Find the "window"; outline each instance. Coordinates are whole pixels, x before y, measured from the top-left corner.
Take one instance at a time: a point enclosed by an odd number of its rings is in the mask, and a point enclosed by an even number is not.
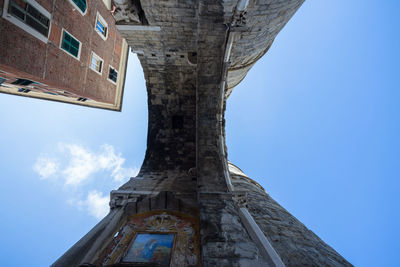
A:
[[[118,74],[116,70],[112,67],[110,66],[109,68],[109,72],[108,79],[114,83],[116,83],[117,82],[117,78]]]
[[[82,14],[83,16],[86,12],[87,8],[87,1],[85,0],[70,0],[70,2],[72,2],[78,9]]]
[[[8,12],[9,14],[21,21],[35,30],[45,37],[47,38],[48,36],[50,23],[50,19],[31,4],[26,2],[20,1],[17,2],[13,0],[9,0]]]
[[[103,60],[96,54],[93,52],[92,51],[90,66],[90,68],[100,74],[102,73],[103,64]]]
[[[50,91],[45,91],[44,93],[52,95],[57,95],[57,93],[49,92]]]
[[[33,81],[25,79],[18,79],[15,81],[11,83],[15,85],[20,85],[27,86],[35,82],[33,82]]]
[[[79,59],[80,55],[80,51],[81,43],[75,38],[73,36],[63,29],[61,45],[61,48],[67,52],[71,55],[78,59]]]
[[[108,33],[108,25],[104,19],[103,19],[99,13],[97,13],[96,21],[95,25],[95,29],[98,34],[105,40],[106,40]]]
[[[19,87],[18,92],[27,93],[29,93],[31,90],[30,89],[20,88]]]

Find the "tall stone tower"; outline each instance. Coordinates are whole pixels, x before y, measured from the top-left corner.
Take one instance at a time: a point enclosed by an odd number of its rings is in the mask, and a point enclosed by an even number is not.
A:
[[[115,0],[117,28],[140,59],[147,83],[149,118],[147,150],[140,173],[118,189],[111,192],[110,212],[104,219],[53,264],[53,266],[352,266],[272,199],[258,183],[248,177],[237,167],[228,162],[225,145],[224,114],[226,101],[231,91],[245,76],[248,71],[268,50],[277,34],[301,5],[303,0]]]

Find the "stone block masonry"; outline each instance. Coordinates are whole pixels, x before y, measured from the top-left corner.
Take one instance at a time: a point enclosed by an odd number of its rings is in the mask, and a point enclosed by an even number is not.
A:
[[[261,186],[242,172],[239,168],[232,164],[229,165],[231,177],[235,190],[247,192],[247,206],[250,213],[280,257],[286,266],[353,266],[343,258],[333,249],[307,228],[299,221],[270,197]]]
[[[224,116],[226,101],[233,87],[239,83],[256,61],[266,53],[278,33],[301,5],[304,0],[172,0],[149,0],[133,1],[115,0],[117,28],[138,56],[144,71],[148,95],[149,122],[146,154],[140,173],[111,194],[110,214],[56,262],[53,266],[70,266],[65,263],[77,262],[83,266],[138,266],[129,247],[139,233],[175,234],[177,242],[169,263],[159,266],[347,266],[351,265],[267,195],[260,185],[245,175],[236,167],[228,163],[225,143]],[[184,239],[182,226],[186,219],[190,221],[184,231],[189,238]]]

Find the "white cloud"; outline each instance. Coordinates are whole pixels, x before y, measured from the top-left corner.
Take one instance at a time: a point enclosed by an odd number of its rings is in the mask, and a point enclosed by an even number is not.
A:
[[[66,185],[77,185],[87,180],[93,173],[104,170],[112,172],[109,174],[116,181],[121,182],[128,178],[137,174],[138,170],[137,168],[127,168],[123,167],[125,160],[120,153],[115,153],[114,147],[106,144],[101,147],[101,151],[97,154],[93,153],[81,146],[74,144],[62,144],[60,147],[62,151],[67,151],[69,154],[69,162],[66,168],[62,172]]]
[[[103,218],[108,212],[109,210],[109,196],[104,196],[103,198],[102,193],[101,193],[95,190],[89,192],[86,200],[85,203],[86,206],[89,214],[99,219]]]
[[[87,195],[86,199],[82,200],[80,199],[74,198],[67,200],[67,203],[78,208],[78,209],[82,211],[85,210],[89,213],[88,214],[98,219],[102,218],[108,213],[109,209],[109,197],[104,195],[100,192],[96,190],[92,190],[87,193]]]
[[[41,155],[37,160],[33,167],[34,171],[35,171],[40,175],[40,179],[46,179],[53,175],[58,171],[59,165],[58,160],[54,159]]]
[[[121,182],[125,180],[128,177],[134,177],[138,174],[139,170],[138,168],[117,168],[113,171],[112,175],[115,181]]]
[[[72,144],[61,145],[62,148],[68,150],[70,156],[70,160],[67,167],[62,171],[63,176],[65,179],[65,184],[69,184],[76,185],[82,182],[88,178],[90,174],[96,171],[96,164],[95,157],[89,152],[82,147],[77,145]]]
[[[139,170],[138,168],[125,168],[121,166],[125,163],[125,159],[121,157],[121,154],[116,155],[112,146],[106,144],[102,146],[103,152],[99,157],[98,160],[99,164],[103,169],[112,170],[111,176],[113,177],[115,181],[121,182],[127,178],[130,177],[136,176]]]
[[[59,156],[52,158],[43,156],[39,156],[33,168],[40,176],[40,179],[45,179],[52,176],[57,177],[59,182],[62,182],[63,188],[67,194],[67,202],[81,210],[87,210],[88,214],[99,219],[103,217],[107,214],[109,207],[108,208],[109,197],[102,195],[101,191],[108,190],[103,187],[108,183],[109,189],[114,189],[116,181],[120,184],[131,177],[136,176],[139,170],[137,167],[124,167],[126,159],[122,157],[121,153],[116,152],[113,146],[106,144],[101,146],[97,153],[77,144],[60,144],[58,147]],[[103,172],[112,179],[102,179],[101,181],[94,179],[98,177],[97,172]],[[104,173],[100,176],[104,178]]]

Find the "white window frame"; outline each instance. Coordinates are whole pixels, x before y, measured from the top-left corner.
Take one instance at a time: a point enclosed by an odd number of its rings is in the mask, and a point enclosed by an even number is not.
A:
[[[97,73],[97,74],[102,75],[102,72],[104,68],[104,60],[93,51],[92,50],[91,54],[89,66],[90,69]],[[101,65],[101,70],[100,72],[95,69],[92,68],[92,59],[93,57],[102,62]]]
[[[111,0],[103,0],[103,2],[109,11],[110,10],[111,10],[112,7]]]
[[[103,40],[106,40],[108,36],[109,29],[108,24],[105,20],[100,14],[101,13],[97,12],[94,28],[95,30],[100,36]],[[106,27],[106,34],[105,37],[101,31],[97,29],[97,23],[99,20],[101,24]]]
[[[119,74],[119,73],[116,68],[112,67],[114,66],[109,65],[107,76],[107,80],[114,84],[116,84],[118,80]],[[109,76],[110,68],[114,69],[114,70],[117,74],[117,80],[115,83],[113,80],[109,79]]]
[[[60,38],[60,43],[59,48],[67,54],[77,60],[80,61],[80,57],[82,48],[82,44],[79,40],[78,38],[77,38],[69,32],[64,28],[62,28],[62,30]],[[65,32],[66,32],[74,38],[79,42],[79,46],[78,57],[76,57],[67,51],[62,48],[62,44],[64,33]]]
[[[71,0],[68,1],[74,6],[74,11],[75,9],[83,16],[85,16],[87,12],[89,7],[88,6],[88,1],[86,1],[86,8],[85,12],[82,12],[78,6]]]
[[[42,34],[38,32],[33,28],[23,22],[12,15],[8,13],[9,5],[9,0],[5,0],[3,8],[2,17],[23,30],[40,40],[45,43],[49,42],[48,41],[48,37],[43,36]],[[48,36],[50,35],[51,31],[51,14],[38,3],[34,0],[27,0],[25,1],[31,5],[48,18],[50,22],[49,27],[49,31]]]

